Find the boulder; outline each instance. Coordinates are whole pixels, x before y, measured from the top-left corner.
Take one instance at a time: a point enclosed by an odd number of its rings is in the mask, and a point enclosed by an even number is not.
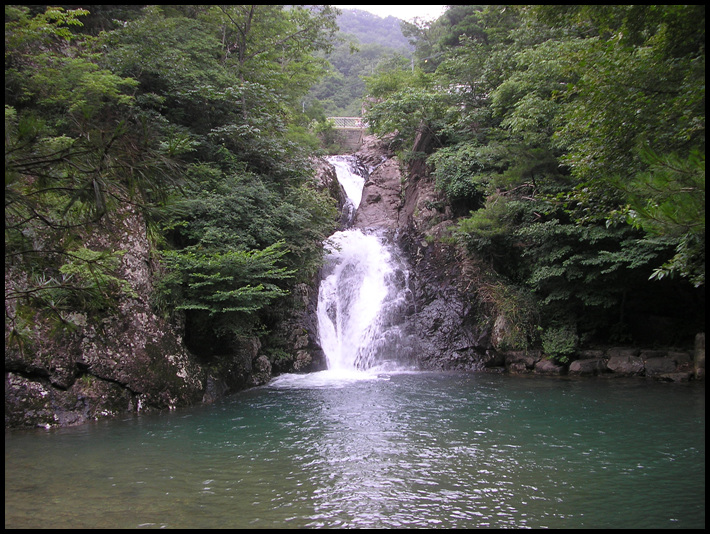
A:
[[[605,354],[604,350],[598,349],[579,349],[576,353],[576,359],[580,360],[593,359],[599,359],[604,358]]]
[[[357,210],[353,224],[356,228],[375,228],[393,230],[398,226],[399,211],[401,206],[401,174],[397,158],[391,158],[372,170],[364,186],[360,205]]]
[[[570,364],[569,371],[569,375],[589,376],[601,374],[607,371],[607,367],[606,363],[603,359],[593,358],[588,359],[576,360]]]
[[[531,372],[529,368],[522,362],[513,362],[507,366],[508,372],[514,374],[523,374]]]
[[[638,376],[643,374],[644,370],[644,362],[640,357],[629,354],[618,354],[610,357],[607,363],[607,368],[614,373],[625,376]]]
[[[505,359],[506,367],[509,367],[515,364],[523,364],[527,369],[532,370],[540,359],[540,353],[536,351],[529,352],[527,351],[511,351],[506,353],[505,354]]]
[[[539,361],[535,364],[534,371],[536,374],[551,375],[559,375],[564,374],[565,367],[556,363],[551,360],[544,359]]]
[[[645,361],[649,359],[658,358],[665,358],[668,354],[666,350],[648,349],[640,350],[639,355],[640,358]]]
[[[616,356],[622,357],[629,356],[635,356],[633,357],[639,356],[640,352],[638,348],[622,347],[612,347],[607,350],[606,355],[610,359]]]
[[[676,369],[676,363],[669,358],[663,357],[653,357],[645,360],[645,371],[647,376],[654,376],[674,372]]]

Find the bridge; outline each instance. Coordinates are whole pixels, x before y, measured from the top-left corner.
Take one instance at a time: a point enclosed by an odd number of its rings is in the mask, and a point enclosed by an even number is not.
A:
[[[327,120],[333,123],[336,130],[341,131],[341,144],[346,148],[353,151],[358,150],[362,145],[365,132],[368,127],[367,122],[361,117],[327,117]]]
[[[327,117],[327,121],[332,121],[337,129],[366,129],[369,125],[360,117]]]

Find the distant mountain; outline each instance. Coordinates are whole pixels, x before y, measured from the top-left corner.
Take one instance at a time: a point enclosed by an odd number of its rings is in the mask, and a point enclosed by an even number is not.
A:
[[[390,16],[383,18],[362,10],[352,9],[344,9],[337,19],[341,33],[353,35],[363,44],[377,44],[389,48],[411,52],[413,48],[402,34],[400,27],[401,19]]]
[[[365,86],[363,77],[372,75],[380,63],[396,55],[410,57],[414,49],[402,34],[400,27],[401,20],[391,16],[383,18],[362,10],[342,10],[337,20],[343,40],[337,43],[328,58],[332,66],[332,72],[323,80],[312,88],[304,103],[304,111],[307,107],[311,117],[326,116],[360,116]],[[351,45],[355,45],[355,53]]]

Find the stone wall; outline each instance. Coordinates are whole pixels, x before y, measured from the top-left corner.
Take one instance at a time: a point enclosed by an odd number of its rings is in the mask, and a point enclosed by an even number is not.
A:
[[[342,149],[343,153],[354,152],[358,150],[362,147],[363,141],[365,134],[365,130],[361,128],[337,128],[338,143]]]

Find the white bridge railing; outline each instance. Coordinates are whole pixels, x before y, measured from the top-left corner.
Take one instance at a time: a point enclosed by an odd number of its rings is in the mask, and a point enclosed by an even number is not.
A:
[[[360,117],[327,117],[327,120],[334,122],[335,128],[352,129],[364,129],[368,127],[368,123]]]

